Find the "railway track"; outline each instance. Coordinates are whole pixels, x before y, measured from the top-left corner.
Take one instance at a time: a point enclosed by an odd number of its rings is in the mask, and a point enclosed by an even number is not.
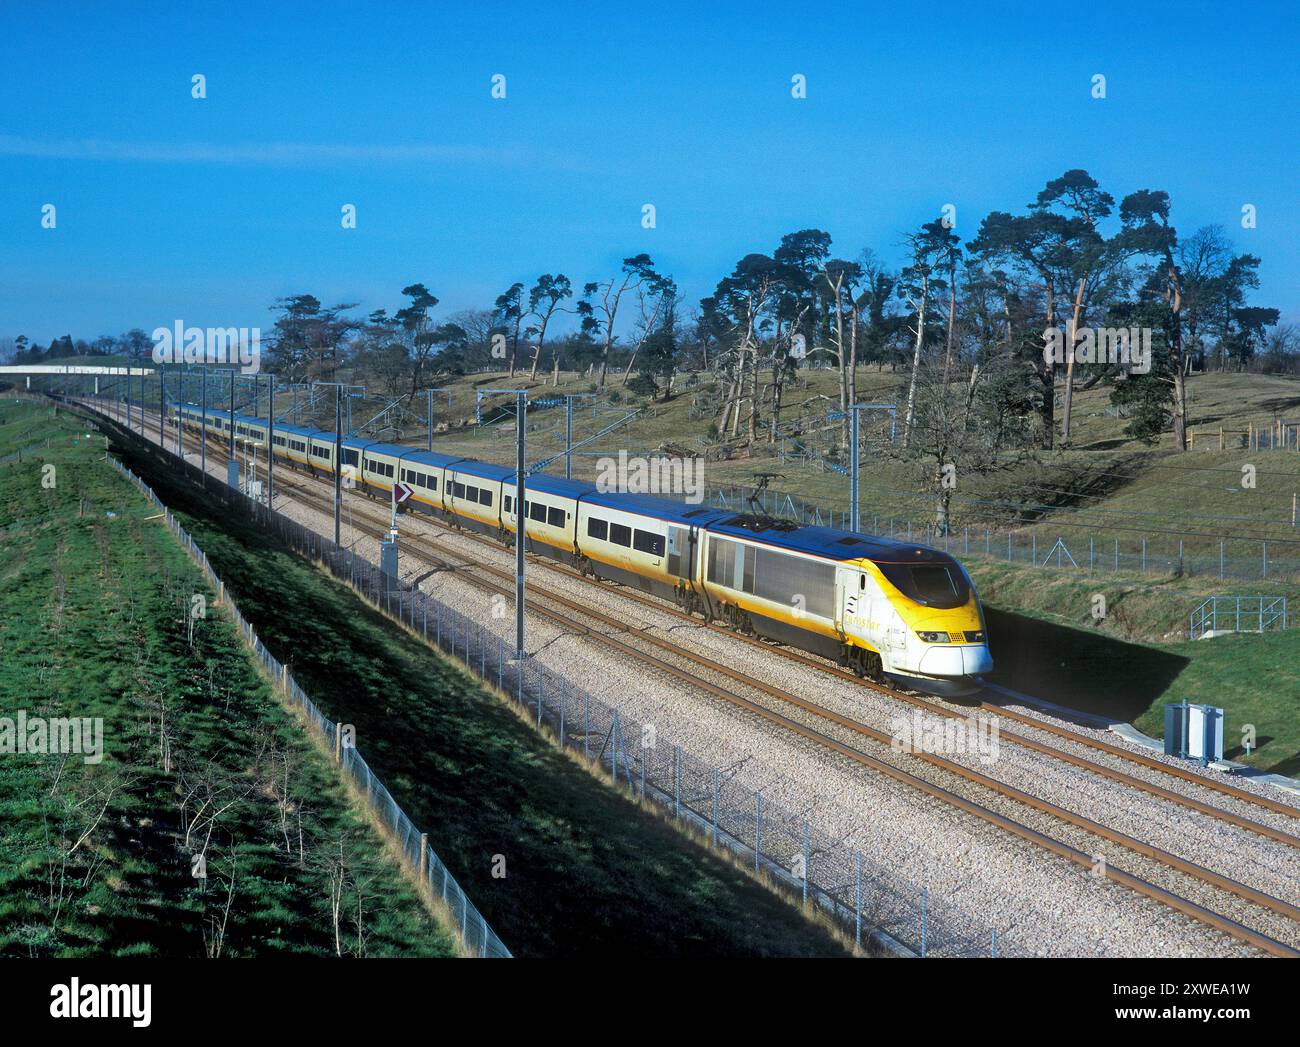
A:
[[[613,589],[606,583],[586,576],[566,565],[530,554],[531,560],[555,572],[634,601],[665,614],[727,636],[833,678],[862,687],[938,716],[957,720],[965,715],[965,709],[937,703],[921,696],[867,680],[805,652],[768,641],[686,613],[668,603],[624,586]],[[1259,808],[1300,820],[1300,808],[1244,790],[1064,728],[982,701],[974,708],[1024,725],[1192,783]],[[1230,812],[1096,762],[1050,746],[1001,727],[1000,738],[1174,803],[1300,850],[1300,836]],[[500,544],[478,533],[463,530],[462,537],[499,550]]]
[[[636,630],[624,621],[534,584],[531,611],[550,619],[564,630],[590,638],[898,782],[1079,865],[1097,871],[1095,856],[940,784],[921,777],[863,750],[855,743],[863,739],[888,747],[892,739],[884,732],[656,636]],[[1158,864],[1214,890],[1228,894],[1286,923],[1284,930],[1300,925],[1300,910],[1289,903],[936,754],[917,752],[910,754],[940,772],[1025,807]],[[1107,878],[1274,956],[1300,956],[1295,946],[1141,876],[1106,863],[1100,869]],[[1297,837],[1219,809],[1017,734],[1008,740],[1155,795],[1293,847],[1300,846]],[[513,573],[485,564],[465,564],[462,557],[426,536],[407,536],[405,540],[433,564],[459,571],[459,577],[488,593],[510,595],[513,591]],[[857,676],[750,637],[739,636],[743,640],[858,684]],[[301,498],[323,512],[332,512],[332,501],[302,482],[289,483]],[[889,696],[948,717],[962,714],[892,689],[875,687]],[[618,594],[637,599],[659,611],[704,624],[662,602],[620,586]],[[356,529],[378,539],[385,534],[387,521],[370,512],[356,513],[371,526]],[[778,709],[700,674],[701,670],[774,700]],[[463,530],[458,534],[500,549],[500,543]],[[299,482],[307,474],[287,470],[279,475],[283,486],[286,473]],[[540,561],[578,579],[581,574],[550,562]],[[599,623],[611,632],[597,631],[574,614]],[[734,638],[733,630],[709,626]],[[693,668],[685,668],[675,660],[690,662]],[[1241,789],[1241,796],[1259,799]],[[1003,716],[1002,709],[984,707]],[[314,478],[317,490],[325,481]],[[1025,718],[1035,728],[1040,722]]]

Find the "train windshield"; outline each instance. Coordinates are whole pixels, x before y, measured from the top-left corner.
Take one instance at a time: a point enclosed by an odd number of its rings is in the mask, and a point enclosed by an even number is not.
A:
[[[877,561],[876,565],[891,584],[907,597],[925,606],[941,609],[950,609],[962,606],[969,600],[970,588],[964,572],[956,562],[921,564],[882,563]]]

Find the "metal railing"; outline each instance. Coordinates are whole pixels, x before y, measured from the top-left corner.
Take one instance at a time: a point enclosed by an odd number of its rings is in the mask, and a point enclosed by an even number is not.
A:
[[[1232,632],[1263,632],[1268,628],[1288,629],[1287,597],[1281,596],[1213,596],[1205,600],[1192,611],[1189,617],[1189,639],[1195,640],[1209,633]]]

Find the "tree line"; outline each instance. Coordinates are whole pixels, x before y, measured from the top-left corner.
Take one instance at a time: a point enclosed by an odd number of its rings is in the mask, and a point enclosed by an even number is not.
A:
[[[553,272],[510,284],[491,304],[440,316],[438,299],[423,282],[403,287],[401,307],[359,315],[357,302],[328,305],[309,293],[276,299],[264,365],[291,381],[330,380],[346,369],[395,396],[413,396],[456,375],[489,368],[557,383],[560,371],[587,371],[597,390],[615,382],[649,396],[667,395],[679,371],[708,372],[720,391],[710,433],[751,445],[778,440],[788,382],[803,368],[818,366],[838,371],[840,443],[845,443],[860,370],[871,365],[900,373],[898,403],[904,448],[919,447],[940,419],[950,441],[985,444],[993,451],[1014,447],[1048,448],[1071,441],[1077,392],[1102,384],[1128,419],[1127,434],[1148,440],[1172,429],[1176,448],[1186,446],[1186,377],[1207,369],[1300,374],[1300,333],[1281,323],[1279,310],[1250,303],[1261,260],[1237,251],[1222,226],[1204,226],[1180,237],[1167,192],[1140,188],[1117,200],[1083,169],[1053,178],[1025,207],[985,215],[972,238],[963,240],[950,213],[901,236],[901,265],[892,269],[869,247],[849,256],[834,252],[829,232],[808,228],[784,235],[770,253],[748,253],[695,305],[685,310],[675,281],[644,252],[625,258],[618,269],[576,287],[567,275]],[[1113,360],[1050,360],[1044,350],[1047,329],[1148,329],[1151,333],[1151,370],[1140,374]],[[43,349],[19,335],[8,348],[14,362],[97,354],[147,355],[153,343],[142,329],[88,343],[65,336]]]

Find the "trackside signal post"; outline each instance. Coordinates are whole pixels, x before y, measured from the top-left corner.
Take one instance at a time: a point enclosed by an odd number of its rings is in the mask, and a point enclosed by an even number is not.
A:
[[[388,538],[381,542],[380,557],[380,572],[394,581],[398,578],[397,507],[413,495],[413,488],[405,482],[395,482],[391,491],[391,512]]]

